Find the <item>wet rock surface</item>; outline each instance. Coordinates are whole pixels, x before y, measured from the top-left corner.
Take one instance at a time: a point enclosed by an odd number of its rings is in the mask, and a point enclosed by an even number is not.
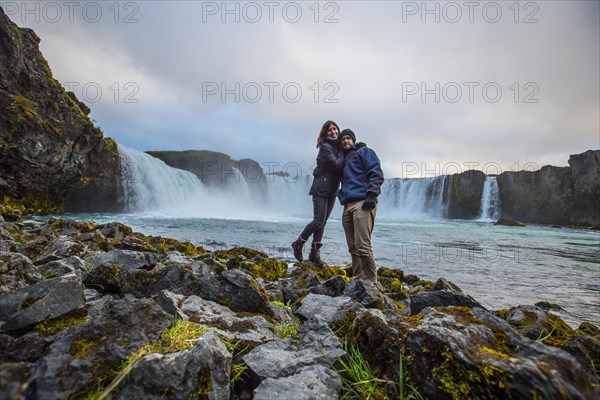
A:
[[[350,393],[361,384],[348,382],[342,363],[354,363],[358,354],[372,372],[377,391],[363,397],[398,396],[399,379],[425,398],[447,399],[462,398],[593,398],[599,395],[600,329],[587,322],[575,330],[563,322],[551,306],[521,306],[490,312],[448,280],[428,281],[394,268],[380,268],[377,283],[349,279],[342,267],[317,268],[309,263],[298,263],[282,274],[278,263],[252,249],[236,248],[212,254],[190,243],[142,235],[119,223],[103,224],[52,219],[46,222],[1,222],[3,240],[19,243],[13,252],[0,253],[3,264],[0,289],[0,397],[15,399],[46,399],[81,398],[104,391],[110,398],[133,399],[139,398],[294,399],[335,399]],[[398,371],[402,360],[403,377]]]

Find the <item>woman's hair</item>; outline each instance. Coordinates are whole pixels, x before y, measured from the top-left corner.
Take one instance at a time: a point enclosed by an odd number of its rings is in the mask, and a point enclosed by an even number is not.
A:
[[[327,136],[327,130],[329,129],[330,125],[334,125],[338,130],[339,133],[340,129],[338,125],[338,124],[333,121],[329,120],[323,124],[323,125],[320,131],[317,141],[317,148],[321,147],[324,141]]]

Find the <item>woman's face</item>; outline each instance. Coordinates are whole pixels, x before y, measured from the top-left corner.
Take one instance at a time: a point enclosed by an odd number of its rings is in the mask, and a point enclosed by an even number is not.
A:
[[[337,139],[339,132],[338,128],[335,125],[331,124],[330,124],[327,130],[327,137],[329,137],[335,140],[337,140]]]

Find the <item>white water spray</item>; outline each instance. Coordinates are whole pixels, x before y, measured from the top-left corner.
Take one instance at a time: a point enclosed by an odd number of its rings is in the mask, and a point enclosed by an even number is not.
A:
[[[500,212],[500,201],[499,188],[496,176],[487,176],[485,180],[481,199],[480,214],[479,219],[483,221],[494,221],[498,219]]]

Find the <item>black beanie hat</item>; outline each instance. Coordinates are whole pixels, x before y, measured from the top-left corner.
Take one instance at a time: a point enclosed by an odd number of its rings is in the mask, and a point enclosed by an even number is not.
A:
[[[346,129],[342,130],[338,137],[339,141],[341,142],[343,137],[346,136],[350,136],[353,140],[354,143],[356,143],[356,137],[354,133],[351,129]]]

